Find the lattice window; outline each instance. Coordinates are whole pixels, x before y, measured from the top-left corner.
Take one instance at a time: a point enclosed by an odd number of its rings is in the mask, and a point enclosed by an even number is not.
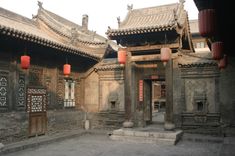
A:
[[[0,107],[7,107],[7,95],[8,91],[7,93],[8,80],[6,76],[0,76]]]
[[[46,89],[40,88],[41,89],[33,88],[28,88],[27,91],[27,105],[28,103],[27,111],[30,112],[42,112],[46,111]]]
[[[64,81],[62,76],[58,76],[57,85],[57,100],[58,104],[63,105],[64,90]]]
[[[19,85],[18,90],[18,106],[20,107],[24,107],[25,105],[25,76],[24,75],[20,75],[19,77],[18,84]]]
[[[75,107],[75,95],[74,97],[75,93],[75,81],[71,80],[65,80],[65,92],[64,103],[64,107]]]

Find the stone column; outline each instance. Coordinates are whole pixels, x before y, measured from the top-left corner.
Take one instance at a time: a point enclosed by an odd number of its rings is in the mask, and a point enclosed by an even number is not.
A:
[[[164,126],[165,130],[174,130],[175,126],[173,122],[173,61],[171,58],[167,63],[165,67],[165,73],[166,89],[166,106],[165,121]]]

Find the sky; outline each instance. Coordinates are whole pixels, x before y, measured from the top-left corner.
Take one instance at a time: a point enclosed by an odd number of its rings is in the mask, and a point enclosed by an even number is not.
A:
[[[112,28],[117,28],[117,18],[119,15],[122,22],[124,20],[127,13],[127,5],[133,4],[133,9],[143,8],[179,2],[179,0],[40,0],[43,4],[44,8],[65,18],[77,24],[81,25],[82,21],[82,14],[88,14],[89,18],[88,26],[89,30],[95,31],[99,34],[106,37],[105,33],[109,25]],[[4,8],[26,17],[32,18],[32,14],[36,16],[38,8],[37,1],[39,0],[0,0],[0,7]],[[188,10],[189,19],[197,19],[198,15],[198,11],[193,0],[185,0],[185,10]]]

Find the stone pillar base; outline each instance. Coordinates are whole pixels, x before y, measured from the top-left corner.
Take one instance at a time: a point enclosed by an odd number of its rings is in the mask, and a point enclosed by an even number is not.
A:
[[[123,127],[126,128],[133,128],[134,124],[132,121],[126,121],[123,123]]]
[[[169,122],[165,122],[164,125],[164,129],[167,130],[174,130],[175,129],[175,125],[174,124]]]

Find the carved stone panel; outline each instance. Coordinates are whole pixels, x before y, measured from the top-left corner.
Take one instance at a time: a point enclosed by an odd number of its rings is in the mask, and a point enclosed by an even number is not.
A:
[[[102,111],[113,110],[120,111],[124,111],[124,97],[123,93],[124,88],[123,85],[119,85],[121,84],[117,81],[100,81],[100,93],[99,91],[100,97],[100,101],[99,110]]]
[[[215,88],[216,83],[214,78],[201,78],[203,79],[197,78],[193,78],[189,79],[185,79],[185,97],[186,111],[189,112],[196,112],[200,111],[206,113],[215,113],[216,111],[216,107],[217,103],[215,100],[216,93]]]

